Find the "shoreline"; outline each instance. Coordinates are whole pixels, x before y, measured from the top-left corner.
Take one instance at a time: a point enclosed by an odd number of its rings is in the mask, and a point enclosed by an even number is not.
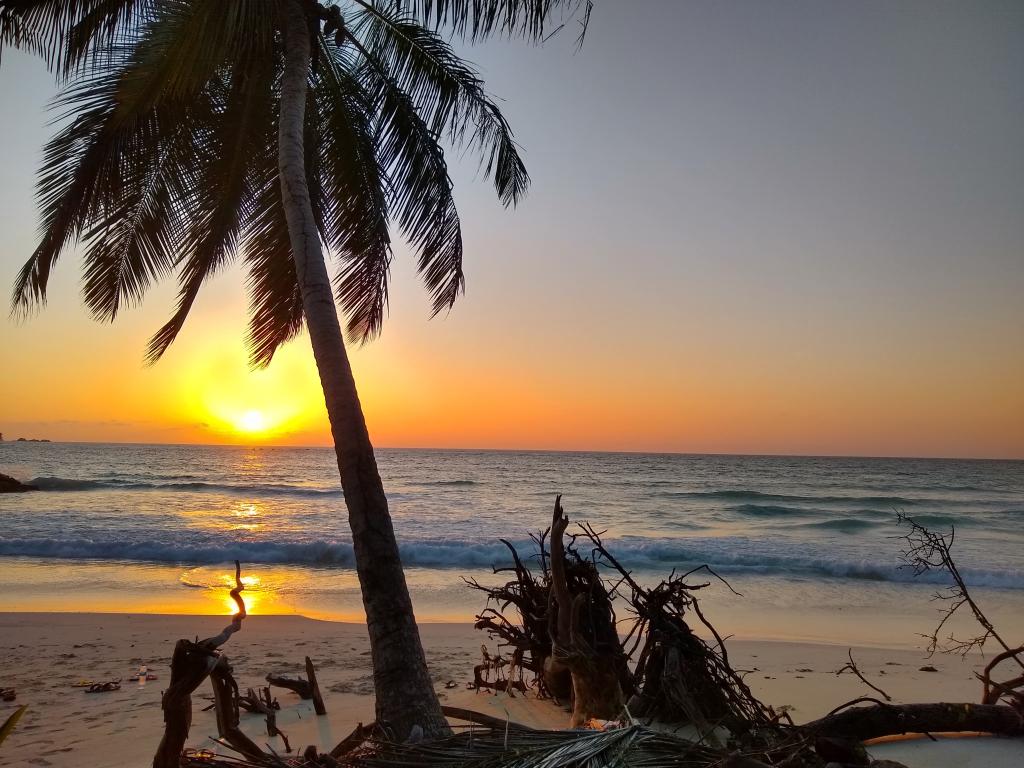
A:
[[[891,651],[901,653],[920,653],[922,659],[928,658],[923,648],[908,642],[894,641],[890,643],[861,641],[855,643],[843,642],[837,639],[810,637],[786,637],[768,634],[733,633],[724,636],[727,648],[737,644],[748,644],[790,646],[806,646],[843,649],[856,648],[875,651]],[[0,627],[4,626],[8,617],[69,617],[88,618],[98,620],[109,617],[144,618],[174,620],[195,619],[202,621],[219,618],[227,621],[231,616],[221,613],[162,612],[111,610],[0,610]],[[366,626],[366,621],[318,617],[296,612],[292,613],[272,613],[250,614],[246,620],[286,620],[290,619],[336,626],[351,630]],[[460,619],[417,618],[417,626],[422,627],[472,627],[475,617]],[[707,634],[703,627],[697,626],[694,631],[703,637]],[[941,658],[948,655],[937,651],[932,658]],[[481,642],[488,642],[485,633],[480,632]]]
[[[159,697],[169,677],[169,659],[176,639],[217,633],[230,618],[226,615],[0,612],[0,651],[6,656],[2,685],[18,689],[18,700],[0,705],[0,718],[22,703],[30,707],[3,749],[11,766],[127,766],[148,764],[163,731]],[[315,661],[329,715],[315,718],[311,704],[280,688],[272,691],[281,704],[277,722],[297,751],[309,744],[330,748],[361,722],[373,720],[373,684],[365,625],[288,615],[250,615],[223,650],[233,666],[240,688],[260,686],[266,672],[298,673],[307,654]],[[757,697],[776,708],[787,706],[796,722],[811,720],[866,692],[863,684],[851,675],[834,675],[846,661],[847,645],[728,638],[726,642],[734,668],[747,672],[746,679]],[[541,728],[566,728],[568,713],[549,702],[466,690],[483,643],[494,651],[494,643],[468,623],[433,623],[420,626],[429,666],[442,702]],[[857,647],[852,650],[863,673],[898,701],[977,701],[980,685],[972,675],[981,658],[937,657],[928,660],[917,650]],[[208,691],[205,685],[194,694],[194,718],[189,747],[216,748],[213,712],[202,712]],[[76,681],[125,678],[145,663],[158,678],[143,685],[123,682],[120,690],[92,695],[72,686]],[[261,716],[242,714],[243,729],[259,742],[283,751],[283,741],[267,737]],[[983,748],[987,765],[1003,765]],[[919,670],[930,663],[938,672]],[[884,749],[919,748],[887,745]]]

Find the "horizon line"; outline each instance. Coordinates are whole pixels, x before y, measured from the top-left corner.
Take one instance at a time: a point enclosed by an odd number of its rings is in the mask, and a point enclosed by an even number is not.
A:
[[[1024,462],[1024,456],[1015,457],[888,455],[860,454],[856,453],[844,454],[778,453],[696,451],[558,448],[512,448],[374,445],[373,450],[404,451],[429,451],[519,453],[577,453],[623,455],[684,456],[756,458],[874,459],[883,460],[975,461]],[[332,450],[334,446],[328,443],[322,444],[294,445],[266,443],[222,443],[82,440],[56,440],[41,438],[16,438],[12,440],[2,440],[0,444],[11,444],[18,443],[129,446],[214,447],[251,449],[255,448],[308,450],[313,449]]]

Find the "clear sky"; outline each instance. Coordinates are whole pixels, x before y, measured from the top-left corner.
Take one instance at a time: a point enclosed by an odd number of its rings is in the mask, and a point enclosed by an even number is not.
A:
[[[391,311],[382,339],[352,353],[371,430],[378,445],[771,453],[1024,457],[1024,2],[894,2],[598,0],[584,49],[574,54],[571,30],[540,48],[497,41],[467,51],[502,102],[524,151],[534,186],[518,211],[503,210],[470,161],[451,160],[467,246],[467,293],[448,317],[428,322],[429,305],[403,247],[396,254]],[[0,428],[5,435],[110,441],[327,443],[326,419],[305,335],[286,347],[267,371],[248,372],[244,351],[245,297],[240,271],[230,269],[208,285],[180,339],[154,368],[141,364],[145,342],[171,312],[175,288],[167,283],[111,326],[92,322],[80,300],[77,255],[69,251],[58,265],[47,309],[26,323],[0,319]],[[5,117],[0,123],[0,282],[6,295],[37,234],[33,186],[54,85],[40,64],[5,51],[0,70]]]

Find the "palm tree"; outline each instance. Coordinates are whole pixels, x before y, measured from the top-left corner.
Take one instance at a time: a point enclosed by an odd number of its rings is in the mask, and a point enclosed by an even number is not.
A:
[[[378,718],[403,739],[418,724],[429,736],[448,730],[428,674],[385,495],[349,363],[335,301],[346,314],[349,339],[360,343],[378,334],[386,310],[392,222],[418,253],[420,271],[437,313],[450,308],[463,288],[463,242],[441,140],[475,149],[503,204],[515,205],[530,181],[508,125],[473,69],[458,57],[439,29],[473,41],[498,34],[540,41],[550,30],[553,13],[589,15],[586,0],[352,0],[324,6],[313,0],[0,0],[0,44],[40,53],[59,80],[63,125],[46,146],[37,189],[43,224],[40,243],[18,276],[13,295],[14,310],[22,313],[44,303],[50,271],[61,252],[74,241],[83,246],[84,300],[96,319],[111,321],[123,306],[139,302],[150,284],[176,272],[181,286],[175,313],[148,344],[147,359],[155,362],[176,338],[205,279],[239,256],[244,258],[250,299],[249,344],[253,366],[267,366],[280,345],[307,328],[321,381],[346,503],[371,644]],[[325,247],[340,264],[333,282],[324,257]]]

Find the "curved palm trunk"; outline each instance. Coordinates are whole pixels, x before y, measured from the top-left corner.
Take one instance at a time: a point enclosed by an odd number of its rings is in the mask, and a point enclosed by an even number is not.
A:
[[[298,280],[301,288],[305,318],[325,398],[353,539],[356,563],[371,644],[378,722],[387,723],[399,740],[405,739],[417,723],[427,735],[440,735],[450,732],[429,676],[385,496],[345,347],[308,191],[305,169],[303,128],[310,55],[310,33],[300,0],[292,0],[286,7],[286,60],[282,78],[279,135],[279,169],[284,205]]]

